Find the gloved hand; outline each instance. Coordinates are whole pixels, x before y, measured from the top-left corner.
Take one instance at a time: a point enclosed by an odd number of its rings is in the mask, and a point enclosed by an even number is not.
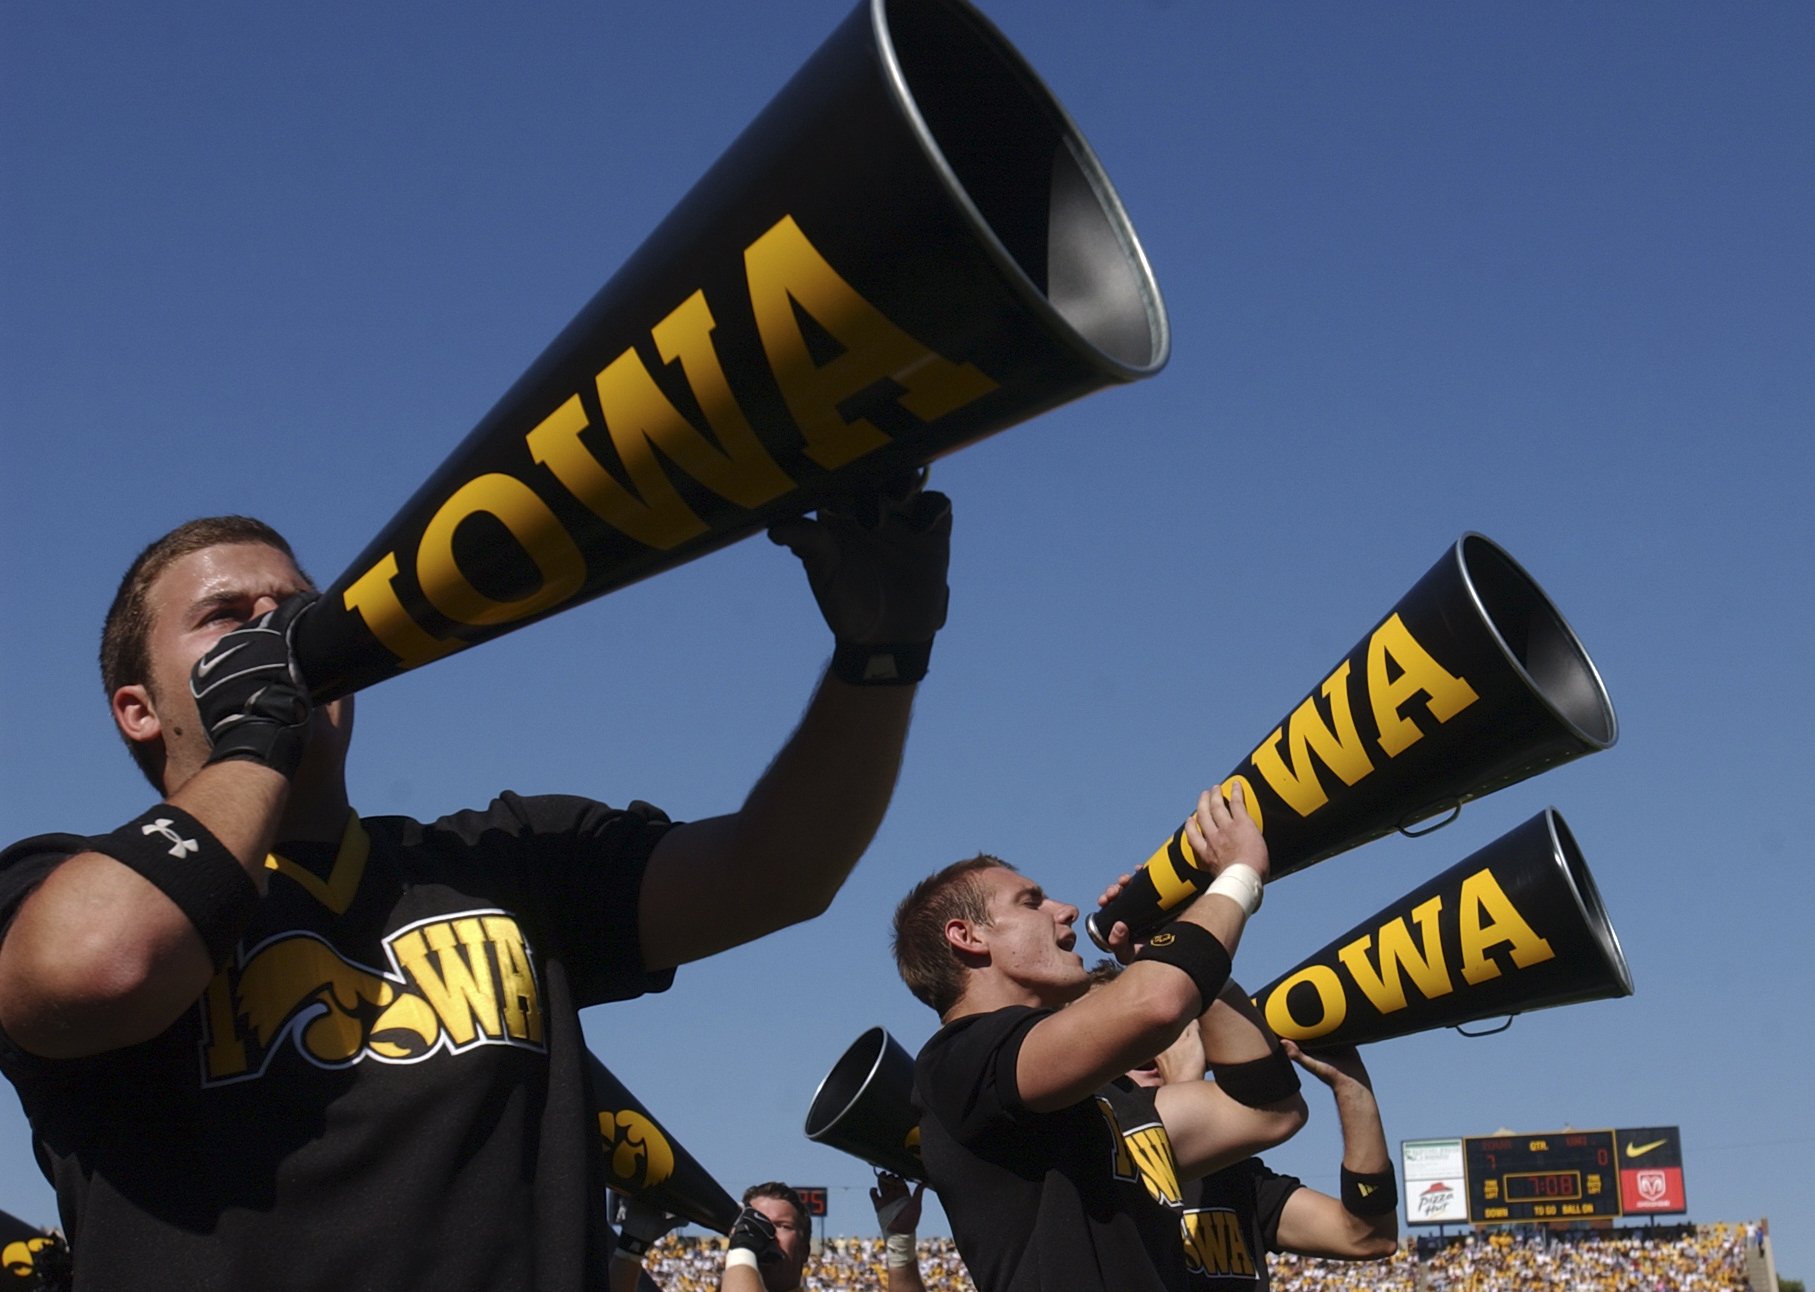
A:
[[[760,1264],[770,1264],[783,1259],[783,1254],[778,1244],[775,1226],[769,1218],[753,1207],[745,1205],[733,1224],[729,1237],[728,1250],[744,1249],[753,1253]]]
[[[319,595],[302,591],[251,623],[224,635],[194,665],[189,683],[202,725],[213,747],[208,764],[247,758],[289,776],[295,771],[307,740],[312,703],[294,657],[294,628]]]
[[[619,1195],[619,1204],[615,1220],[619,1230],[618,1248],[640,1257],[666,1234],[686,1223],[685,1218],[668,1213],[634,1197]]]
[[[925,676],[934,634],[945,624],[948,599],[947,575],[952,511],[946,495],[920,489],[922,477],[917,473],[886,489],[868,491],[844,503],[821,505],[814,518],[800,517],[776,524],[768,531],[772,541],[788,547],[802,560],[818,604],[837,641],[831,671],[852,684],[910,684]]]

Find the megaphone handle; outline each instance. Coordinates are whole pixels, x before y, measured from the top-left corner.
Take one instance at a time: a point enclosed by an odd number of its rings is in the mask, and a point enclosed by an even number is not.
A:
[[[1481,1032],[1468,1032],[1461,1023],[1451,1025],[1453,1030],[1466,1037],[1475,1038],[1489,1036],[1503,1032],[1511,1027],[1516,1014],[1508,1014],[1499,1026]]]
[[[1408,838],[1417,838],[1434,832],[1452,823],[1459,818],[1463,803],[1459,799],[1450,803],[1446,814],[1429,825],[1418,828],[1403,824],[1399,828],[1399,833]],[[1429,820],[1430,816],[1420,816],[1413,821]]]

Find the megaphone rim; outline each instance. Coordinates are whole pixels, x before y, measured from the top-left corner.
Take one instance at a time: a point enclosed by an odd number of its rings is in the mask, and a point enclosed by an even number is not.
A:
[[[1066,150],[1088,183],[1138,279],[1147,317],[1151,356],[1145,364],[1131,364],[1096,345],[1039,290],[977,207],[922,113],[899,57],[886,10],[899,0],[867,0],[877,50],[892,98],[931,166],[975,236],[1016,294],[1080,357],[1102,373],[1127,382],[1157,373],[1169,361],[1171,344],[1169,319],[1157,280],[1119,194],[1096,153],[1060,100],[996,25],[966,0],[932,0],[974,28],[1019,77],[1025,87],[1060,129]]]
[[[1564,881],[1569,885],[1588,920],[1589,931],[1604,958],[1605,966],[1620,984],[1619,996],[1631,996],[1634,988],[1630,967],[1585,857],[1566,821],[1555,807],[1545,807],[1543,814],[1552,845],[1553,856],[1560,865]],[[1593,999],[1606,998],[1597,994]]]
[[[802,1129],[808,1139],[819,1142],[822,1136],[836,1127],[854,1106],[875,1075],[888,1051],[892,1038],[884,1026],[878,1025],[867,1030],[845,1049],[816,1088]],[[821,1098],[830,1082],[845,1068],[846,1060],[862,1052],[864,1045],[874,1040],[874,1051],[860,1081],[856,1082],[854,1090],[845,1098],[836,1112],[815,1129],[815,1114],[820,1111]]]
[[[1602,676],[1576,632],[1553,600],[1527,570],[1503,546],[1479,531],[1466,531],[1451,549],[1465,591],[1506,662],[1525,683],[1534,697],[1569,732],[1594,753],[1610,747],[1618,740],[1618,719]],[[1482,590],[1479,569],[1471,565],[1471,550],[1484,549],[1523,585],[1533,604],[1547,616],[1561,641],[1568,646],[1574,665],[1589,686],[1601,721],[1602,732],[1590,731],[1560,705],[1551,692],[1528,668],[1507,640]]]

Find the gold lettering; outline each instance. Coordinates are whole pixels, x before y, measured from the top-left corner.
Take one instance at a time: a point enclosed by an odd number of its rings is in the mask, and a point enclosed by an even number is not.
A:
[[[1205,878],[1196,868],[1196,860],[1181,829],[1144,864],[1147,873],[1154,884],[1158,898],[1159,909],[1168,910],[1188,900],[1202,890]],[[1173,858],[1172,849],[1175,844],[1188,864],[1182,868]]]
[[[629,421],[630,450],[613,438],[643,496],[639,498],[607,472],[578,439],[590,423],[576,394],[529,433],[525,440],[533,460],[550,468],[565,488],[599,518],[635,540],[658,550],[668,550],[707,531],[705,523],[684,503],[649,450],[647,438],[634,433],[638,422]],[[615,405],[621,423],[634,416],[636,374],[640,374],[654,399],[666,403],[633,351],[627,351],[596,376],[601,400]]]
[[[1368,690],[1383,752],[1392,758],[1423,737],[1423,731],[1400,711],[1416,694],[1427,694],[1429,714],[1439,722],[1445,722],[1479,698],[1467,681],[1448,672],[1416,641],[1396,613],[1371,634],[1368,650]],[[1400,670],[1397,679],[1389,678],[1389,662]]]
[[[1234,1214],[1226,1209],[1187,1211],[1181,1217],[1181,1231],[1189,1268],[1215,1276],[1254,1276],[1255,1267]]]
[[[731,501],[752,509],[789,490],[794,484],[761,445],[732,392],[710,335],[717,326],[702,292],[697,291],[653,329],[652,336],[665,363],[679,362],[689,385],[723,451],[715,450],[683,420],[684,434],[664,438],[658,443],[695,479]],[[606,423],[613,424],[609,409]]]
[[[1225,1232],[1215,1225],[1213,1212],[1189,1211],[1180,1219],[1188,1261],[1191,1268],[1216,1273],[1226,1271],[1228,1263],[1228,1254],[1224,1246]]]
[[[1403,917],[1395,919],[1378,931],[1380,972],[1376,973],[1367,956],[1371,937],[1365,936],[1339,949],[1339,957],[1363,992],[1383,1015],[1406,1008],[1406,992],[1401,970],[1408,972],[1427,1000],[1449,994],[1453,989],[1444,960],[1438,923],[1443,899],[1438,895],[1419,905],[1411,914],[1420,931],[1416,944]]]
[[[1313,964],[1305,967],[1281,982],[1268,998],[1265,1008],[1267,1022],[1276,1035],[1298,1041],[1313,1039],[1335,1030],[1346,1020],[1346,997],[1339,978],[1333,969],[1323,965]],[[1301,983],[1310,983],[1319,998],[1321,1015],[1317,1022],[1302,1023],[1291,1015],[1289,1001],[1293,987]]]
[[[1355,726],[1348,691],[1349,663],[1346,659],[1321,687],[1322,694],[1329,700],[1335,731],[1325,724],[1313,697],[1307,697],[1287,721],[1292,759],[1289,767],[1278,750],[1282,730],[1276,728],[1252,755],[1253,762],[1272,789],[1301,816],[1308,816],[1329,800],[1310,754],[1316,753],[1345,783],[1351,786],[1374,769]]]
[[[400,569],[394,553],[386,553],[381,560],[351,584],[342,596],[346,608],[359,615],[382,646],[396,657],[403,669],[411,669],[461,649],[463,642],[434,638],[414,621],[404,607],[392,584]]]
[[[1163,1127],[1145,1127],[1124,1137],[1146,1188],[1157,1201],[1175,1206],[1181,1201],[1177,1170],[1169,1139]]]
[[[486,958],[484,933],[477,918],[455,920],[453,928],[442,922],[415,928],[393,942],[393,949],[400,963],[435,1011],[456,1046],[470,1044],[479,1032],[496,1040],[502,1032],[492,973]],[[456,941],[467,950],[463,958]]]
[[[1485,869],[1463,879],[1460,895],[1460,936],[1463,978],[1472,985],[1498,977],[1501,970],[1487,953],[1501,943],[1510,944],[1513,964],[1522,969],[1554,958],[1555,952],[1547,941],[1536,934],[1500,888],[1491,870]]]
[[[633,539],[662,551],[707,532],[708,527],[680,496],[658,456],[666,457],[693,479],[732,502],[752,509],[787,491],[794,484],[761,446],[731,391],[711,339],[715,323],[703,294],[697,291],[658,324],[652,334],[664,361],[680,365],[719,444],[710,443],[664,395],[634,349],[627,349],[596,375],[595,382],[608,434],[636,492],[622,486],[579,441],[589,423],[576,395],[525,437],[533,459],[549,467],[565,488],[598,516]]]
[[[1215,1212],[1218,1227],[1225,1233],[1225,1242],[1234,1274],[1252,1276],[1256,1271],[1233,1212]]]
[[[837,405],[887,378],[904,388],[898,404],[925,423],[937,419],[995,389],[996,383],[969,363],[953,363],[930,350],[893,323],[832,268],[789,215],[780,220],[744,251],[751,304],[766,357],[790,412],[805,439],[807,456],[824,468],[833,470],[888,443],[888,437],[865,418],[844,421]],[[843,347],[843,353],[823,365],[815,364],[794,312],[796,305]]]
[[[542,1022],[537,988],[521,931],[513,920],[500,916],[488,916],[483,920],[486,936],[496,951],[499,971],[499,993],[503,1006],[505,1027],[512,1038],[540,1044],[542,1037]]]
[[[481,627],[507,623],[553,608],[577,593],[585,582],[585,559],[550,509],[525,483],[503,473],[486,473],[464,484],[440,507],[425,528],[417,556],[417,574],[425,596],[447,619]],[[522,599],[497,602],[478,591],[459,568],[452,550],[454,534],[463,521],[483,511],[501,522],[534,563],[542,581],[538,589]]]

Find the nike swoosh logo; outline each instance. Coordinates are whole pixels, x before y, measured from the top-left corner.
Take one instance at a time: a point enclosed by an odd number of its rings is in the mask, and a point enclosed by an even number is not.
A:
[[[1643,1145],[1637,1145],[1629,1144],[1625,1146],[1626,1157],[1634,1158],[1644,1155],[1668,1143],[1668,1138],[1659,1139]]]
[[[240,651],[246,648],[247,643],[242,642],[221,653],[207,657],[198,662],[195,668],[195,674],[197,678],[204,679],[208,678],[216,666]]]

